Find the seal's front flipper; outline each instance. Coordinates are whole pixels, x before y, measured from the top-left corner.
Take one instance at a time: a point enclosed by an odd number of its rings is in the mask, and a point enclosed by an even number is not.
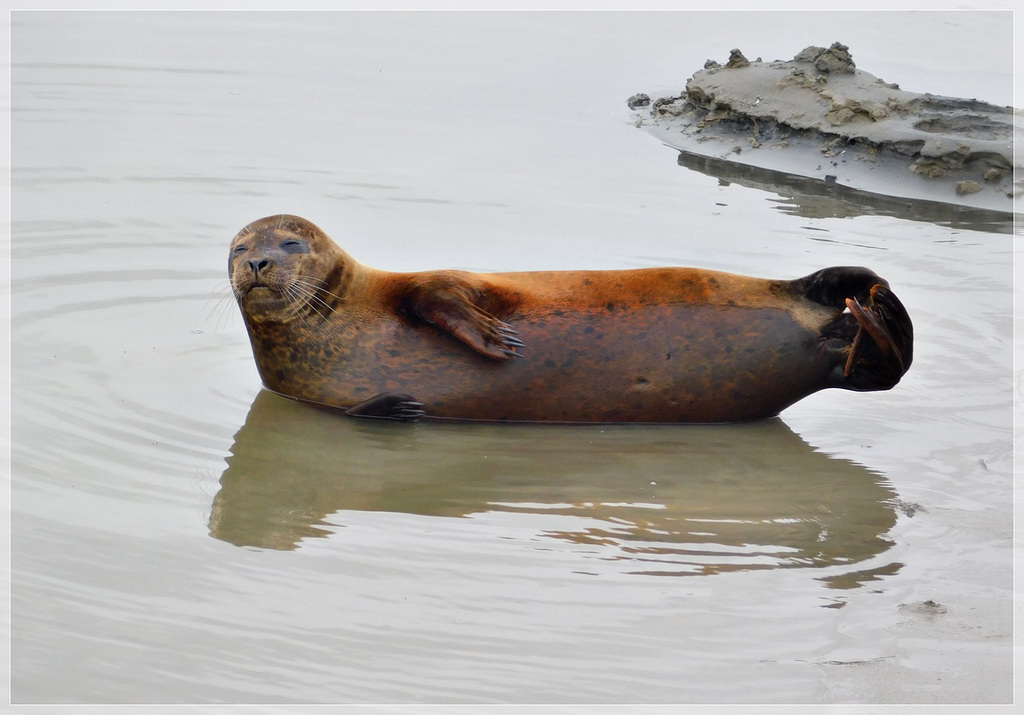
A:
[[[515,349],[525,347],[516,330],[473,302],[468,296],[473,292],[471,287],[454,283],[443,285],[420,286],[410,292],[405,301],[405,308],[411,314],[454,336],[482,355],[497,360],[505,360],[515,357],[523,357]]]
[[[407,422],[414,422],[425,415],[424,406],[410,395],[403,393],[383,393],[351,407],[345,412],[350,416],[393,420]]]
[[[484,356],[499,360],[523,357],[516,349],[526,346],[512,326],[494,317],[473,305],[459,306],[435,304],[425,317],[430,322],[450,333]]]

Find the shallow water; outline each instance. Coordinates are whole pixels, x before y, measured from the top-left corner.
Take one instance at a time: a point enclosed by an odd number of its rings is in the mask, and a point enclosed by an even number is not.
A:
[[[1004,13],[887,13],[902,43],[883,41],[874,14],[554,13],[18,13],[12,17],[12,698],[15,703],[632,702],[666,703],[1011,702],[1011,234],[990,216],[937,217],[918,206],[877,207],[693,171],[631,122],[624,100],[637,91],[677,90],[695,69],[739,46],[748,56],[787,57],[809,44],[846,43],[860,67],[909,89],[1010,104],[1010,26]],[[765,423],[727,427],[382,425],[343,420],[263,392],[225,276],[227,242],[245,222],[282,211],[306,215],[363,262],[386,269],[512,270],[690,265],[775,277],[796,277],[826,265],[867,264],[889,280],[916,322],[915,365],[895,391],[873,394],[819,393]]]

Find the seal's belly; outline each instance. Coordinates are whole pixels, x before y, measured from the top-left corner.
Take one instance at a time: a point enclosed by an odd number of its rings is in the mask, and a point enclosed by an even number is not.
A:
[[[782,308],[744,308],[701,305],[662,305],[638,309],[528,316],[510,320],[526,345],[521,358],[502,362],[486,359],[429,326],[414,327],[395,321],[362,331],[330,368],[330,376],[314,387],[316,394],[293,395],[345,408],[384,392],[406,392],[426,405],[428,417],[488,420],[590,422],[714,422],[756,419],[772,416],[801,398],[824,387],[828,364],[822,359],[818,335],[794,320],[791,312]]]

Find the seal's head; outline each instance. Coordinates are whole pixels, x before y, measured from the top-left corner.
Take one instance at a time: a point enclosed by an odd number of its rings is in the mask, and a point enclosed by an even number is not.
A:
[[[355,266],[355,262],[314,224],[300,217],[291,215],[275,215],[258,220],[246,226],[233,238],[230,248],[228,273],[233,292],[245,317],[252,322],[285,322],[300,314],[327,316],[333,309],[333,305],[344,298],[349,275]]]

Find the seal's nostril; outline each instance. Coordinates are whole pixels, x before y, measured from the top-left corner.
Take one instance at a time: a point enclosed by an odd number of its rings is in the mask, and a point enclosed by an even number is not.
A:
[[[260,259],[256,260],[252,260],[248,261],[251,269],[254,275],[258,275],[259,271],[266,269],[269,263],[268,259]]]

